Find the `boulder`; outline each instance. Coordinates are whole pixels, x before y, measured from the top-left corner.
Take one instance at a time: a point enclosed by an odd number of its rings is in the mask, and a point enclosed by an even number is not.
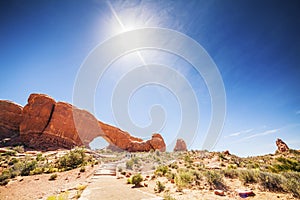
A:
[[[15,137],[19,135],[19,127],[22,120],[22,112],[23,108],[19,105],[10,101],[4,100],[0,100],[0,140],[7,138]]]
[[[220,196],[225,196],[225,192],[222,190],[214,190],[214,194]]]
[[[277,148],[278,152],[282,153],[290,151],[289,150],[289,148],[286,143],[285,143],[280,139],[278,138],[276,141]]]
[[[182,139],[177,139],[176,144],[173,151],[187,151],[187,146],[184,140]]]

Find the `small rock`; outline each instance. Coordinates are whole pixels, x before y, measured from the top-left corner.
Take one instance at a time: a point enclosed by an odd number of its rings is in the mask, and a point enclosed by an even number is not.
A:
[[[225,196],[225,194],[223,190],[214,190],[214,194],[217,195],[221,196]]]
[[[254,192],[251,190],[236,190],[240,197],[243,198],[250,197],[251,196],[255,196]]]
[[[148,187],[148,183],[144,183],[144,187]]]
[[[226,150],[222,153],[224,153],[224,155],[231,155],[229,151],[230,150]]]

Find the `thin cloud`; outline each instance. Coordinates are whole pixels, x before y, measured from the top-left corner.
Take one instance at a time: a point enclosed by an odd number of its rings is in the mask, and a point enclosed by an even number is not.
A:
[[[296,113],[296,115],[300,115],[300,110],[297,110]]]
[[[237,132],[233,133],[227,136],[228,137],[234,137],[239,136],[239,135],[248,133],[254,130],[252,129],[246,129],[248,130],[244,130]]]
[[[259,133],[246,137],[243,139],[248,139],[261,136],[267,135],[271,134],[276,133],[280,130],[278,129],[271,129],[273,130],[269,130]]]

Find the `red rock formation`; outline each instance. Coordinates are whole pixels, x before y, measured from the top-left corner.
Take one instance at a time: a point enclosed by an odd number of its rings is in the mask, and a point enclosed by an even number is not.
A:
[[[222,153],[225,155],[231,155],[229,151],[230,150],[226,150]]]
[[[14,137],[19,135],[19,127],[22,120],[22,110],[23,108],[19,105],[9,101],[3,100],[1,100],[0,103],[0,140],[4,139],[5,138]]]
[[[182,139],[177,139],[176,144],[173,151],[187,151],[187,147],[185,141]]]
[[[99,121],[91,114],[85,110],[81,110],[67,103],[61,102],[57,102],[49,96],[40,94],[31,94],[28,100],[28,104],[24,107],[23,112],[20,106],[21,111],[16,111],[16,115],[20,115],[22,118],[15,124],[10,124],[12,130],[20,130],[20,140],[31,147],[42,149],[57,148],[61,147],[66,148],[71,148],[75,146],[80,146],[84,145],[88,147],[89,143],[96,137],[100,136],[107,140],[110,144],[123,150],[134,152],[139,151],[150,151],[151,149],[165,151],[165,144],[163,139],[160,134],[153,134],[152,139],[146,141],[132,136],[128,133],[117,128],[103,123]],[[6,119],[0,120],[0,128],[5,128],[7,125],[3,125]],[[10,112],[9,106],[6,106],[1,113]]]
[[[278,152],[283,153],[284,152],[288,152],[289,150],[289,148],[286,143],[284,143],[281,139],[277,139],[276,141],[277,149],[278,147]]]
[[[23,115],[23,120],[20,125],[20,135],[23,136],[34,134],[40,134],[44,131],[48,124],[54,109],[55,104],[56,102],[50,97],[46,95],[38,94],[31,94],[29,98],[28,99],[28,104],[24,107],[22,115]]]

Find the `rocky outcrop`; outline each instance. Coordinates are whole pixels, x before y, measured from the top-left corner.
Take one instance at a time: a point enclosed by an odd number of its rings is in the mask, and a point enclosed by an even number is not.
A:
[[[23,120],[20,125],[20,135],[23,136],[34,134],[42,134],[45,129],[48,125],[55,106],[55,100],[50,97],[46,95],[38,94],[31,94],[29,98],[28,99],[28,104],[24,107],[22,115],[23,115]]]
[[[173,151],[176,151],[174,152],[179,151],[187,151],[187,146],[184,140],[182,139],[177,139],[176,144]]]
[[[278,147],[277,151],[281,153],[288,152],[289,150],[289,148],[286,143],[284,143],[281,139],[277,139],[276,141],[277,149]]]
[[[131,136],[130,134],[119,129],[109,125],[102,122],[99,122],[99,126],[101,127],[102,132],[101,136],[107,141],[115,148],[117,147],[117,148],[131,152],[137,152],[150,151],[151,149],[156,150],[164,151],[166,150],[166,146],[164,141],[161,135],[159,134],[153,134],[151,139],[146,141],[143,141],[142,139],[135,137]]]
[[[80,146],[84,145],[88,147],[90,142],[95,138],[100,136],[104,138],[110,145],[120,149],[133,152],[140,151],[150,151],[151,149],[165,151],[166,146],[163,139],[160,134],[154,134],[150,140],[144,141],[142,139],[132,136],[128,133],[117,128],[99,121],[91,114],[84,110],[79,109],[72,105],[64,102],[57,102],[49,96],[41,94],[31,94],[28,100],[28,104],[24,108],[20,107],[16,114],[21,117],[16,123],[10,123],[9,119],[5,119],[5,113],[14,112],[8,105],[1,110],[0,116],[4,116],[0,123],[2,129],[9,126],[11,131],[16,131],[20,136],[18,141],[21,141],[30,147],[42,149],[65,148],[71,148],[75,146]],[[10,125],[1,125],[6,123]]]
[[[15,137],[19,135],[19,127],[22,120],[22,110],[23,108],[19,105],[9,101],[3,100],[1,101],[0,102],[0,140],[7,138]]]

